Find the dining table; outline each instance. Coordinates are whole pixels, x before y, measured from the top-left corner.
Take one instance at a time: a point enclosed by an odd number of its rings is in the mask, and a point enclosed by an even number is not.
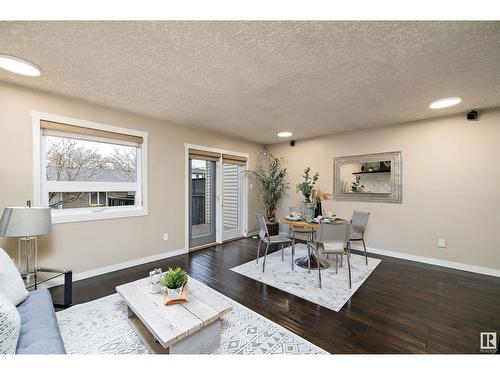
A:
[[[310,245],[314,246],[314,236],[319,226],[319,222],[309,221],[302,219],[294,219],[290,220],[290,219],[286,217],[281,219],[280,218],[280,223],[285,224],[293,228],[307,229],[311,231],[307,241],[311,244]],[[329,267],[329,263],[323,260],[319,260],[314,253],[315,252],[310,252],[309,254],[303,257],[296,259],[295,262],[296,265],[302,268],[308,269],[310,264],[310,269],[317,269],[319,265],[323,269]],[[343,224],[348,223],[348,220],[340,218],[335,218],[328,223],[334,225]]]

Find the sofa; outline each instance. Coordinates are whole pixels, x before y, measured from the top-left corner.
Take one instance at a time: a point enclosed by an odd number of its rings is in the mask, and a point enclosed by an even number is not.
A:
[[[61,336],[53,305],[51,294],[47,289],[39,289],[29,293],[28,297],[22,303],[17,306],[21,319],[21,325],[19,337],[17,345],[16,354],[66,354],[64,343]]]
[[[0,353],[5,354],[66,354],[64,344],[60,332],[53,305],[52,297],[48,289],[40,289],[29,292],[25,289],[23,281],[12,260],[4,250],[0,248]]]

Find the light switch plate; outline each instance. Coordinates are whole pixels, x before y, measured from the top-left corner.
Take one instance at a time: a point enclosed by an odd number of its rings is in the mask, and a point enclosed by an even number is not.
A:
[[[168,233],[164,233],[163,236],[163,240],[166,241],[168,240]]]
[[[445,239],[438,239],[438,247],[440,248],[444,248],[446,247],[446,243]]]

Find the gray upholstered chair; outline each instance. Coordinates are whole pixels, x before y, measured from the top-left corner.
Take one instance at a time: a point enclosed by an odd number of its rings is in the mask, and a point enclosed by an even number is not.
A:
[[[265,220],[263,215],[258,214],[256,215],[259,228],[259,243],[257,251],[257,257],[256,261],[257,264],[260,256],[260,252],[261,242],[264,242],[266,244],[266,248],[264,256],[262,272],[265,272],[265,267],[266,259],[270,244],[271,245],[281,245],[282,261],[284,261],[284,245],[292,245],[292,269],[294,262],[294,251],[293,240],[286,236],[280,234],[275,236],[269,236],[269,235]]]
[[[349,242],[357,241],[361,241],[363,245],[365,256],[365,262],[367,266],[368,264],[366,247],[364,239],[364,235],[367,225],[370,214],[369,212],[354,211],[351,220],[352,225],[351,226],[351,230]]]
[[[350,222],[343,224],[336,224],[320,223],[318,230],[317,239],[315,250],[318,261],[322,255],[334,254],[336,258],[336,271],[338,274],[338,259],[340,254],[341,258],[345,254],[347,259],[349,282],[349,288],[352,288],[350,258],[350,250],[349,243],[351,223]],[[321,279],[321,267],[318,268],[319,287],[322,288]]]

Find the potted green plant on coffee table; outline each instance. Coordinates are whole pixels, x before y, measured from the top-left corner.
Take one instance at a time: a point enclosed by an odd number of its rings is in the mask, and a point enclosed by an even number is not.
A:
[[[161,285],[165,287],[169,299],[174,300],[182,298],[182,290],[188,280],[188,276],[187,272],[183,270],[179,267],[174,269],[170,268],[165,274],[161,280]]]

